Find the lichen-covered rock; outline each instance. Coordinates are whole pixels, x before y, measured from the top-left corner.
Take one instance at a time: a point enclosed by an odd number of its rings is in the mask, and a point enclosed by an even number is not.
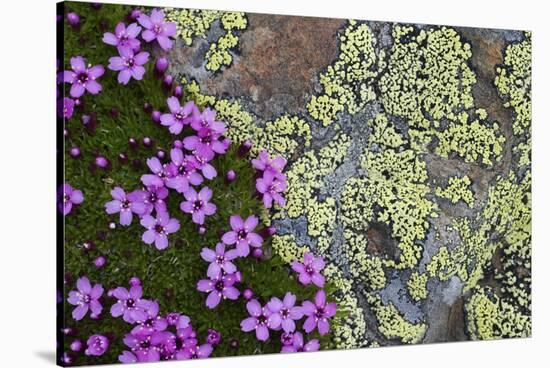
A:
[[[327,258],[326,278],[336,287],[340,311],[335,326],[335,348],[368,347],[412,343],[529,336],[531,332],[531,195],[530,153],[531,147],[531,36],[523,32],[292,17],[234,13],[173,10],[170,16],[178,22],[178,33],[188,49],[171,51],[180,59],[171,69],[185,85],[187,93],[201,105],[211,105],[228,125],[230,138],[236,143],[250,138],[256,145],[287,158],[287,206],[272,210],[273,225],[279,230],[271,247],[287,263],[309,250]],[[201,60],[192,65],[186,60]]]

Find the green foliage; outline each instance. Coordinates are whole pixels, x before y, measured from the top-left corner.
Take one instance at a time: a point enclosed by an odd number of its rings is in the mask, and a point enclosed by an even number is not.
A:
[[[64,271],[69,278],[62,295],[65,301],[69,290],[75,290],[75,283],[78,276],[86,275],[94,283],[101,283],[106,289],[101,303],[105,306],[100,320],[92,320],[88,316],[77,322],[71,318],[72,306],[65,302],[65,326],[77,327],[78,333],[75,337],[84,341],[93,333],[112,334],[111,345],[106,354],[100,357],[88,357],[82,354],[77,357],[75,364],[103,364],[117,362],[118,356],[125,348],[121,338],[132,329],[129,324],[110,316],[109,309],[114,300],[107,297],[107,290],[117,286],[126,286],[132,275],[142,279],[145,297],[158,300],[162,313],[176,311],[189,315],[201,341],[210,327],[222,332],[222,343],[214,349],[214,356],[242,355],[279,352],[278,333],[272,333],[271,339],[264,343],[257,341],[253,333],[240,332],[240,321],[247,316],[243,298],[235,302],[223,301],[215,310],[209,310],[205,305],[206,294],[196,291],[196,282],[206,276],[207,263],[200,258],[199,252],[204,246],[213,248],[218,241],[220,232],[229,228],[229,216],[234,213],[246,216],[253,214],[261,216],[264,210],[258,198],[254,196],[254,172],[247,158],[237,158],[234,146],[226,155],[216,158],[213,163],[219,174],[214,180],[205,183],[214,190],[213,202],[217,205],[218,212],[206,220],[207,234],[200,236],[190,217],[179,210],[179,204],[183,197],[171,190],[168,202],[169,213],[181,222],[181,230],[169,237],[169,247],[162,252],[141,242],[142,228],[137,217],[128,228],[118,225],[118,216],[107,216],[103,206],[110,198],[110,191],[117,185],[129,191],[140,187],[140,176],[148,171],[144,161],[159,149],[169,152],[174,137],[164,128],[153,123],[149,115],[143,111],[143,103],[149,102],[157,109],[165,111],[167,94],[161,89],[161,82],[153,77],[152,68],[155,61],[151,57],[144,79],[138,82],[133,79],[126,87],[117,83],[115,72],[108,70],[98,81],[103,85],[103,92],[95,96],[87,94],[83,97],[85,108],[76,110],[74,116],[65,124],[70,134],[65,143],[65,153],[73,146],[81,147],[82,157],[75,160],[66,155],[65,181],[84,192],[85,201],[65,218]],[[116,54],[116,49],[101,42],[103,31],[99,26],[104,21],[110,31],[132,9],[128,6],[110,5],[94,11],[87,3],[66,3],[66,11],[75,11],[82,17],[81,31],[75,31],[65,25],[65,56],[59,69],[68,69],[70,56],[81,55],[90,63],[107,65],[108,58]],[[270,240],[264,243],[265,260],[250,258],[235,261],[243,275],[242,289],[250,287],[263,304],[273,296],[282,297],[287,290],[295,293],[300,301],[314,296],[315,288],[300,286],[286,264],[271,250]],[[91,173],[89,167],[98,152],[112,161],[112,168]],[[97,128],[92,132],[79,122],[82,113],[97,113]],[[134,150],[129,148],[128,139],[133,136],[139,141],[146,136],[153,138],[153,148],[140,147]],[[223,175],[229,168],[237,172],[237,180],[230,184],[224,183]],[[95,269],[93,259],[100,255],[106,256],[107,262],[103,268]],[[83,250],[83,242],[92,240],[97,245],[97,249],[87,252]],[[116,158],[121,151],[128,154],[130,163],[121,164]],[[322,347],[330,346],[331,334],[321,338]],[[241,344],[237,350],[229,346],[230,339],[237,339]],[[108,229],[109,221],[117,222],[117,229]],[[134,168],[131,164],[135,159],[141,163],[141,168]],[[72,339],[67,338],[63,348],[67,351]],[[112,108],[118,108],[118,115],[112,113]]]

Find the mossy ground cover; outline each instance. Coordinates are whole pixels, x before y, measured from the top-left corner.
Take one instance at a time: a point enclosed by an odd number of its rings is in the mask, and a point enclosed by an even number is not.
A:
[[[101,357],[88,357],[82,353],[77,356],[75,364],[117,363],[119,354],[126,349],[121,339],[131,330],[131,325],[110,316],[109,308],[116,300],[107,296],[107,290],[117,286],[128,287],[128,280],[135,275],[141,279],[145,299],[158,300],[162,314],[174,311],[189,315],[200,341],[204,341],[207,329],[213,328],[222,334],[221,344],[215,347],[213,357],[280,352],[279,333],[272,333],[268,342],[259,342],[252,333],[242,333],[239,322],[248,316],[243,297],[236,301],[223,300],[217,308],[210,310],[205,306],[206,294],[196,291],[196,281],[206,277],[207,263],[200,258],[200,250],[204,247],[213,248],[219,240],[221,232],[229,230],[229,216],[233,214],[265,216],[264,209],[254,190],[255,173],[249,162],[249,157],[236,156],[236,148],[240,142],[234,142],[227,154],[217,157],[212,163],[218,171],[218,176],[206,184],[215,192],[212,201],[217,207],[216,215],[206,218],[206,234],[200,235],[190,216],[181,212],[179,205],[183,196],[171,190],[167,203],[169,214],[181,222],[180,230],[169,237],[169,247],[162,252],[140,240],[144,230],[136,215],[130,227],[118,225],[118,214],[111,216],[105,213],[104,204],[111,199],[110,192],[117,185],[128,191],[141,188],[140,176],[149,171],[145,160],[162,150],[168,153],[175,138],[166,128],[154,123],[143,107],[146,102],[164,113],[169,94],[153,74],[154,56],[161,51],[146,43],[145,47],[151,54],[143,81],[131,80],[127,86],[117,83],[116,72],[107,69],[99,81],[104,89],[97,95],[86,94],[82,99],[83,103],[65,124],[69,134],[65,141],[65,181],[84,193],[84,202],[65,218],[64,246],[66,283],[63,291],[65,327],[74,327],[78,333],[65,339],[62,349],[67,352],[73,339],[85,340],[92,334],[100,333],[109,336],[110,348]],[[116,49],[101,41],[104,32],[113,30],[117,23],[124,19],[132,7],[119,5],[104,6],[98,10],[92,9],[89,4],[66,2],[66,12],[73,11],[81,15],[81,26],[78,31],[64,24],[64,56],[59,69],[70,69],[69,58],[79,54],[93,65],[107,65],[108,58],[116,54]],[[287,290],[297,295],[299,301],[313,298],[316,288],[300,285],[286,263],[270,251],[270,240],[263,243],[264,257],[260,260],[251,257],[238,259],[236,263],[243,276],[239,289],[251,288],[263,304],[273,296],[282,297]],[[71,317],[72,306],[66,302],[68,292],[75,289],[76,278],[85,275],[93,283],[101,283],[106,290],[102,298],[103,312],[98,321],[88,317],[76,322]],[[97,154],[107,157],[113,165],[108,169],[90,169]],[[83,114],[95,113],[97,122],[94,130],[84,126],[80,120]],[[237,173],[237,180],[227,185],[222,176],[231,169]],[[76,145],[83,152],[80,158],[71,158],[67,152]],[[321,348],[331,348],[331,334],[321,337]],[[106,264],[100,268],[94,267],[93,260],[99,256],[106,257]],[[86,241],[92,241],[96,247],[89,251],[82,248]],[[151,147],[146,147],[140,142],[146,136],[153,140]],[[138,141],[138,148],[130,148],[128,142],[131,136]],[[121,153],[128,155],[128,162],[120,162],[117,157]],[[239,342],[238,348],[229,346],[233,338]],[[110,221],[117,224],[113,230],[109,226]]]

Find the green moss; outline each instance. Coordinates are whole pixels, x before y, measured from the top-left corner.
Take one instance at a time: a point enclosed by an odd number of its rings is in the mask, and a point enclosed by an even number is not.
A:
[[[435,194],[440,197],[448,199],[451,203],[455,204],[461,200],[465,202],[469,207],[473,207],[474,202],[474,198],[473,193],[470,187],[472,183],[468,176],[453,176],[448,179],[448,184],[445,188],[437,187],[435,191]]]
[[[323,93],[312,97],[307,107],[312,117],[326,126],[332,123],[336,118],[338,113],[346,109],[351,115],[359,112],[367,103],[375,98],[375,92],[372,84],[378,73],[380,67],[374,47],[374,38],[369,27],[365,24],[350,20],[348,25],[340,37],[340,52],[336,61],[328,67],[326,71],[320,75],[320,83],[323,89]],[[383,60],[382,54],[379,60]]]
[[[407,288],[409,293],[413,300],[419,301],[424,299],[428,296],[427,283],[428,278],[427,274],[421,274],[415,271],[411,275],[407,283]]]

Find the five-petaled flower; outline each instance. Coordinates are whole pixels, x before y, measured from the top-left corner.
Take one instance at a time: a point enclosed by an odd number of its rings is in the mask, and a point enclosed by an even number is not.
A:
[[[272,329],[277,330],[281,327],[286,332],[293,332],[296,327],[294,321],[303,318],[303,313],[302,308],[298,306],[295,306],[296,298],[294,294],[287,292],[282,301],[278,298],[274,297],[266,304],[271,313],[268,320],[268,326]]]
[[[144,203],[139,201],[131,201],[132,196],[126,194],[124,190],[119,187],[115,187],[111,192],[113,199],[105,204],[106,213],[111,214],[120,213],[120,225],[127,226],[131,224],[133,216],[132,214],[134,213],[140,216],[145,213],[146,207]]]
[[[149,52],[140,52],[134,55],[134,51],[128,47],[118,47],[118,51],[120,55],[109,58],[109,62],[108,69],[115,71],[119,71],[118,78],[118,82],[125,85],[129,82],[130,78],[133,78],[140,81],[145,73],[145,69],[143,66],[149,59]]]
[[[173,148],[170,152],[171,161],[168,165],[167,169],[173,176],[166,180],[166,187],[174,189],[180,193],[185,193],[189,188],[189,184],[194,185],[198,185],[203,182],[203,178],[197,171],[198,165],[193,156],[185,155],[181,149],[177,148]]]
[[[329,332],[329,324],[328,319],[334,316],[336,312],[336,303],[334,302],[326,303],[326,295],[323,289],[316,292],[315,303],[308,301],[303,301],[302,307],[304,315],[308,316],[303,326],[305,332],[310,334],[316,327],[318,330],[320,335],[324,335]]]
[[[301,352],[309,352],[318,351],[320,346],[319,340],[313,339],[308,342],[304,344],[304,337],[300,332],[296,331],[296,332],[285,333],[281,335],[281,341],[283,345],[281,351],[282,353]]]
[[[241,330],[245,332],[249,332],[255,329],[256,338],[261,341],[265,341],[269,338],[268,319],[271,313],[267,307],[262,307],[260,303],[255,299],[251,299],[246,305],[247,310],[250,316],[247,318],[241,321]]]
[[[246,257],[250,251],[250,246],[255,247],[261,247],[262,241],[262,237],[253,231],[258,224],[258,220],[256,216],[252,215],[248,217],[245,222],[239,215],[232,215],[230,218],[231,231],[225,233],[222,237],[223,242],[228,245],[236,244],[236,248],[240,257]]]
[[[137,20],[145,29],[142,33],[142,37],[146,42],[150,42],[156,39],[163,50],[166,50],[172,48],[172,42],[169,37],[174,37],[176,34],[176,24],[173,22],[165,22],[163,12],[156,9],[153,9],[150,16],[142,13]]]
[[[167,99],[167,104],[169,108],[170,112],[161,115],[161,125],[169,127],[169,131],[173,134],[180,134],[184,126],[191,124],[199,113],[199,111],[193,101],[189,101],[182,107],[177,97],[173,96]]]
[[[111,306],[110,312],[113,317],[118,317],[122,315],[125,322],[129,323],[133,323],[141,316],[137,314],[141,309],[139,306],[142,296],[142,287],[138,285],[134,285],[128,290],[123,287],[114,288],[113,295],[117,300],[117,302]]]
[[[264,171],[263,176],[257,179],[256,180],[256,188],[262,196],[263,203],[265,208],[271,208],[274,200],[281,208],[285,206],[286,202],[284,198],[280,193],[285,192],[287,185],[286,178],[278,176],[272,171]]]
[[[173,176],[167,165],[163,165],[157,157],[152,157],[147,160],[147,165],[154,174],[146,174],[142,175],[141,180],[143,184],[147,187],[153,186],[156,187],[163,187],[166,181]]]
[[[142,236],[142,240],[147,244],[155,243],[155,247],[159,250],[167,249],[168,243],[167,235],[178,231],[180,227],[178,219],[170,218],[167,212],[158,212],[155,218],[150,215],[146,215],[140,220],[141,225],[147,229]]]
[[[237,269],[236,267],[231,261],[238,257],[237,251],[234,249],[226,251],[224,243],[218,243],[216,246],[215,251],[209,248],[203,248],[201,252],[201,256],[205,261],[210,262],[210,264],[207,270],[207,276],[212,279],[218,278],[222,273],[222,271],[228,274],[236,273]]]
[[[199,280],[197,284],[197,290],[204,292],[209,293],[206,302],[206,306],[211,309],[215,308],[219,304],[222,299],[236,300],[240,294],[239,290],[233,286],[236,282],[236,278],[234,274],[225,274],[221,273],[215,278]]]
[[[90,309],[92,316],[99,316],[101,313],[103,308],[99,300],[102,295],[104,290],[101,284],[96,284],[92,287],[88,278],[84,276],[77,280],[76,287],[77,285],[77,290],[69,291],[68,303],[76,306],[72,313],[73,320],[81,320],[87,313]]]
[[[142,28],[135,23],[130,24],[126,28],[124,22],[120,22],[116,25],[114,34],[109,32],[104,33],[103,38],[103,42],[109,45],[120,47],[125,47],[129,48],[134,51],[140,50],[140,42],[137,38]]]
[[[280,177],[284,168],[286,165],[286,161],[282,156],[278,156],[270,160],[268,152],[263,150],[259,154],[257,158],[251,161],[253,167],[260,171],[270,171],[274,173]]]
[[[100,92],[102,88],[100,84],[95,80],[104,74],[104,67],[101,65],[86,67],[86,62],[84,58],[80,56],[76,56],[70,58],[70,64],[73,71],[65,70],[63,76],[64,82],[71,84],[70,95],[75,98],[79,98],[87,91],[92,94],[96,94]]]
[[[63,215],[68,215],[71,211],[74,205],[78,205],[83,202],[84,198],[82,191],[74,189],[70,184],[66,183],[60,188],[58,196],[60,197],[58,201],[59,208]]]
[[[204,224],[205,216],[209,216],[213,215],[216,211],[216,205],[209,202],[212,197],[212,190],[208,187],[204,187],[197,193],[194,188],[189,188],[184,194],[186,201],[181,202],[180,207],[181,210],[186,213],[192,214],[192,221],[197,224],[200,225]]]
[[[299,274],[298,279],[303,285],[307,285],[313,282],[317,286],[321,288],[324,287],[325,282],[325,278],[320,272],[325,266],[325,260],[321,257],[315,257],[311,252],[304,252],[304,264],[294,260],[291,264],[292,269]]]

